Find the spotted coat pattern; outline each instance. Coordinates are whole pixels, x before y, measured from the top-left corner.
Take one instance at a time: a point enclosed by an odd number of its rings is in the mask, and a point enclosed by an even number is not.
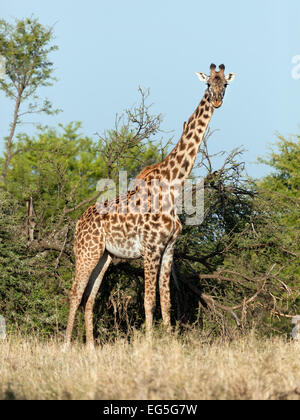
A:
[[[157,278],[159,277],[159,288],[163,323],[169,330],[170,326],[170,277],[174,248],[176,240],[182,229],[180,221],[175,211],[175,193],[171,187],[167,194],[162,194],[162,187],[153,185],[153,179],[171,184],[175,179],[183,183],[189,176],[194,164],[200,145],[214,111],[214,88],[220,99],[221,80],[225,91],[226,82],[224,76],[224,71],[216,72],[211,66],[211,73],[209,85],[199,105],[184,127],[180,140],[168,156],[161,162],[145,169],[138,175],[137,180],[144,181],[143,185],[116,200],[99,205],[98,203],[88,208],[79,220],[76,227],[74,249],[76,260],[75,278],[70,293],[70,308],[66,336],[66,344],[70,343],[76,311],[85,295],[85,311],[86,339],[88,344],[93,345],[93,308],[95,299],[105,273],[114,257],[133,259],[143,257],[144,261],[145,286],[144,303],[146,322],[146,333],[151,334],[155,304]],[[153,196],[157,199],[158,205],[153,213]],[[214,86],[214,77],[216,82]]]

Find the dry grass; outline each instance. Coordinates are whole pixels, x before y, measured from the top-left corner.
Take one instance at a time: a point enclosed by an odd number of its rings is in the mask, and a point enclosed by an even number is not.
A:
[[[131,344],[121,339],[113,344],[107,344],[92,351],[79,344],[74,344],[67,352],[63,352],[63,346],[54,340],[46,342],[41,342],[35,338],[10,337],[6,342],[0,342],[0,399],[161,399],[166,400],[185,399],[300,399],[300,346],[294,343],[290,343],[280,338],[268,339],[258,339],[252,334],[229,343],[218,341],[211,344],[205,337],[190,333],[184,337],[164,336],[154,338],[152,344],[147,341],[143,335],[137,333]]]

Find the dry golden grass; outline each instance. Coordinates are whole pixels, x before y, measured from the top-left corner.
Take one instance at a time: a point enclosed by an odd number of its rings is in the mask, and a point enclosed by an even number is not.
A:
[[[10,337],[6,342],[0,342],[0,399],[144,399],[182,400],[193,399],[198,400],[211,399],[300,399],[300,346],[280,338],[266,339],[257,339],[253,333],[245,338],[240,338],[230,343],[218,341],[211,344],[205,337],[190,332],[184,338],[175,336],[156,336],[150,344],[143,335],[137,333],[131,343],[121,339],[112,344],[107,344],[92,351],[77,343],[73,344],[68,351],[64,352],[62,344],[55,341],[41,342],[35,338]]]

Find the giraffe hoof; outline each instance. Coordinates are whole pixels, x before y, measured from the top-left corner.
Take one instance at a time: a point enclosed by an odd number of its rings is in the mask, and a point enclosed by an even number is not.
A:
[[[65,353],[70,349],[70,344],[69,342],[65,342],[62,346],[62,352]]]
[[[95,346],[93,342],[89,342],[87,343],[86,344],[86,349],[89,351],[95,351]]]
[[[151,329],[150,331],[146,331],[146,340],[148,341],[152,341],[153,337],[153,334]]]

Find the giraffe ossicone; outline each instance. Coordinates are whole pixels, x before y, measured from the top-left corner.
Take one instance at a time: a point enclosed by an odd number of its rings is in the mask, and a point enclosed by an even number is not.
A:
[[[144,261],[145,285],[144,303],[147,334],[151,334],[156,297],[156,285],[158,277],[163,324],[170,329],[170,278],[175,244],[182,227],[175,206],[177,192],[172,183],[182,185],[189,177],[202,141],[215,109],[222,105],[226,87],[235,77],[234,73],[225,76],[225,66],[221,65],[218,72],[212,63],[209,76],[202,73],[197,73],[198,77],[208,85],[200,104],[183,127],[183,133],[177,144],[163,161],[144,169],[137,177],[137,181],[141,181],[140,186],[124,194],[118,198],[101,204],[103,212],[99,211],[99,203],[88,208],[77,222],[75,234],[74,249],[76,260],[75,276],[70,293],[70,307],[66,335],[66,344],[70,343],[76,311],[82,301],[85,308],[86,340],[89,345],[93,345],[93,310],[95,299],[105,273],[114,257],[132,259],[143,257]],[[162,183],[170,186],[167,194],[162,194]],[[143,210],[137,212],[137,207]]]

